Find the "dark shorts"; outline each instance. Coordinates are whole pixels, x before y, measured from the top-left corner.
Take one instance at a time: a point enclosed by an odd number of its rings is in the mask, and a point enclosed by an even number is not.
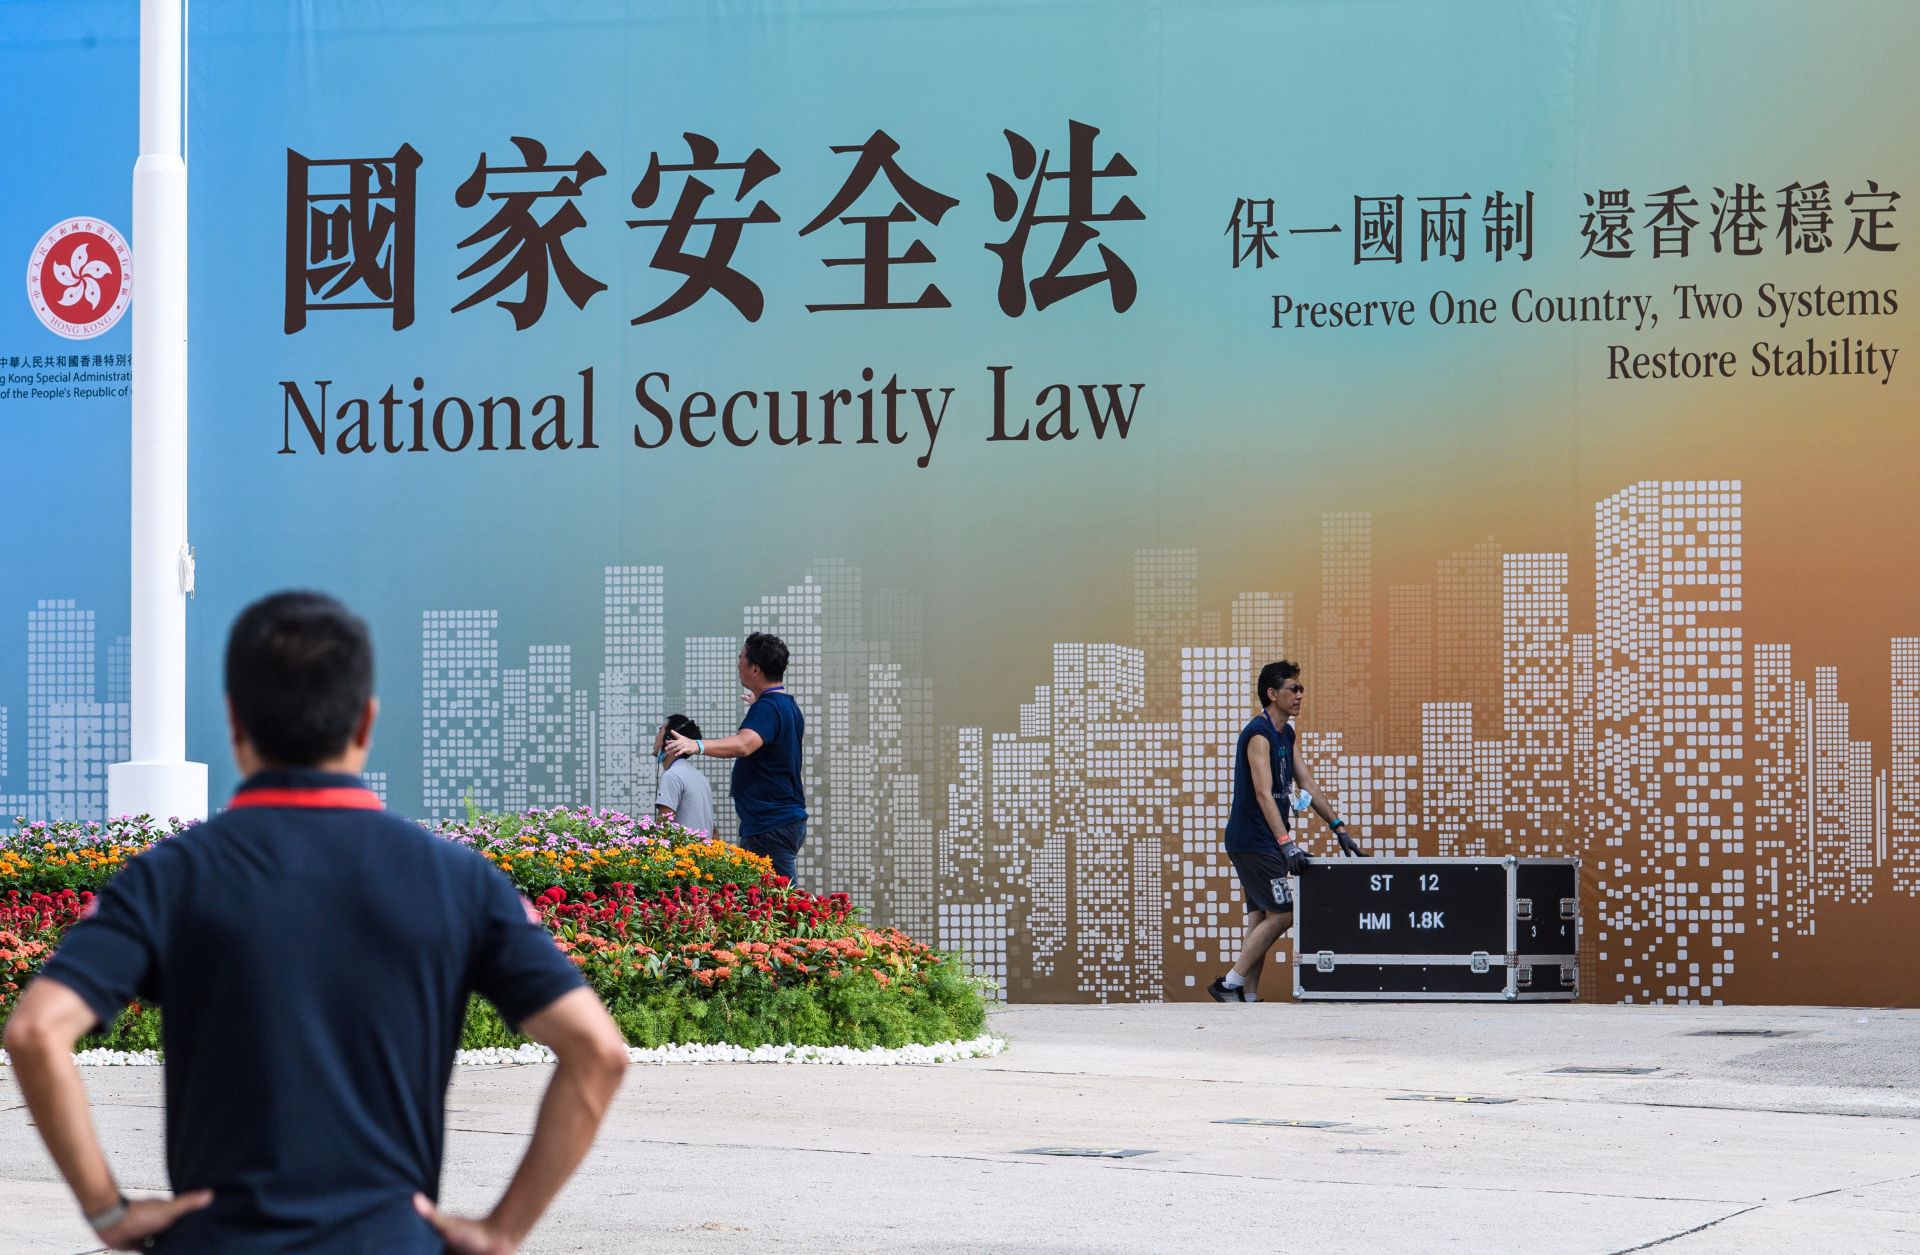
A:
[[[1293,904],[1288,882],[1286,862],[1276,849],[1259,851],[1227,851],[1238,874],[1249,911],[1290,914]]]

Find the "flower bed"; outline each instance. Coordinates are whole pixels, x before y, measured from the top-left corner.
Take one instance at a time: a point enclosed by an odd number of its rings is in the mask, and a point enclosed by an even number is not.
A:
[[[435,829],[450,840],[476,850],[499,867],[529,896],[557,887],[575,895],[623,883],[632,885],[639,893],[650,894],[681,885],[755,884],[772,871],[770,861],[707,835],[647,817],[633,818],[618,812],[557,808],[505,814],[475,814],[464,823],[446,823]]]
[[[0,834],[0,890],[53,893],[63,890],[94,890],[106,882],[126,861],[155,842],[185,830],[189,826],[173,820],[163,825],[143,817],[136,819],[118,819],[107,823],[67,821],[20,823],[12,832]]]
[[[814,895],[789,887],[762,857],[671,824],[583,808],[478,816],[439,827],[440,835],[474,849],[500,867],[531,900],[546,927],[606,1003],[632,1046],[652,1050],[689,1046],[898,1048],[975,1040],[982,1032],[986,1007],[979,986],[956,957],[939,953],[896,930],[868,928],[844,894]],[[0,835],[0,1023],[20,990],[113,872],[147,846],[186,830],[183,824],[120,819],[106,824],[39,823]],[[87,1047],[126,1052],[158,1047],[159,1011],[135,1006]],[[510,1034],[490,1007],[477,999],[470,1009],[463,1047],[514,1050],[526,1039]]]

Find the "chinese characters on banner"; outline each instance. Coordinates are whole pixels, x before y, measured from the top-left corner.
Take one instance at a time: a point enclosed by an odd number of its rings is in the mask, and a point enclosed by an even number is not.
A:
[[[386,310],[395,331],[414,322],[418,152],[405,143],[389,156],[321,159],[288,150],[284,331],[299,333],[315,311]],[[995,218],[1009,229],[1005,239],[983,244],[1001,263],[996,303],[1013,318],[1104,284],[1114,312],[1130,310],[1139,292],[1133,269],[1101,239],[1103,224],[1143,222],[1146,215],[1125,191],[1104,192],[1105,181],[1138,177],[1123,152],[1099,157],[1099,127],[1069,119],[1064,154],[1007,130],[1008,170],[986,173]],[[1581,258],[1688,257],[1698,248],[1740,257],[1763,255],[1770,241],[1786,255],[1894,251],[1893,218],[1901,195],[1873,180],[1837,199],[1825,180],[1787,183],[1770,198],[1752,181],[1712,187],[1709,196],[1683,184],[1635,198],[1627,188],[1587,191],[1578,221]],[[765,294],[734,258],[747,229],[782,225],[783,216],[760,192],[782,167],[759,147],[731,160],[711,137],[687,132],[685,161],[655,151],[631,195],[630,231],[658,233],[648,267],[680,279],[630,322],[637,326],[672,317],[714,294],[752,323],[765,313]],[[552,283],[577,310],[608,288],[572,260],[565,237],[589,225],[578,201],[585,186],[609,172],[589,149],[564,165],[549,161],[544,143],[513,136],[518,161],[495,165],[484,151],[453,196],[457,207],[489,215],[454,247],[478,253],[457,275],[476,284],[450,311],[458,314],[493,298],[523,331],[544,317]],[[915,282],[895,271],[938,261],[928,238],[960,200],[909,173],[898,140],[877,129],[861,143],[829,146],[852,163],[839,189],[796,232],[846,241],[820,264],[853,280],[805,305],[809,313],[952,308],[953,301],[934,279]],[[1535,256],[1535,191],[1354,197],[1349,220],[1280,227],[1274,197],[1236,197],[1225,231],[1233,270],[1281,261],[1282,237],[1348,235],[1352,264],[1465,259],[1471,245],[1494,262]],[[1042,273],[1028,273],[1035,228],[1057,228],[1057,241]],[[1091,244],[1099,265],[1080,261]]]
[[[415,322],[416,227],[422,154],[404,143],[390,155],[319,159],[288,150],[284,333],[300,333],[316,311],[385,310],[393,330]],[[1104,284],[1114,312],[1126,312],[1137,298],[1132,268],[1102,240],[1102,225],[1145,221],[1145,213],[1125,192],[1105,192],[1108,181],[1136,177],[1134,166],[1117,150],[1101,159],[1098,127],[1069,119],[1064,152],[1008,130],[1009,172],[987,175],[995,217],[1009,229],[1006,239],[984,244],[1000,261],[997,303],[1012,318]],[[584,187],[609,173],[589,149],[569,162],[553,163],[543,142],[518,136],[510,139],[516,156],[499,162],[483,152],[453,195],[455,205],[485,217],[453,247],[473,255],[456,277],[473,285],[450,312],[459,313],[491,300],[511,315],[516,330],[528,330],[546,314],[552,285],[579,311],[608,286],[583,270],[568,251],[567,236],[590,226],[579,201]],[[641,215],[624,223],[634,233],[656,234],[649,268],[679,279],[630,322],[637,326],[672,317],[714,294],[752,323],[765,313],[764,293],[734,257],[746,231],[782,225],[783,215],[760,193],[782,170],[763,149],[729,155],[710,137],[687,132],[685,159],[655,151],[629,199]],[[804,307],[811,313],[951,308],[952,300],[937,282],[894,272],[938,261],[928,238],[960,200],[910,174],[899,143],[881,129],[858,144],[829,146],[852,163],[840,188],[796,233],[839,241],[821,265],[847,279]],[[1029,248],[1038,227],[1059,230],[1051,257],[1038,275],[1029,275]],[[1090,244],[1099,265],[1080,262]]]
[[[1834,199],[1827,180],[1806,184],[1792,182],[1779,189],[1772,204],[1753,182],[1714,187],[1702,214],[1700,197],[1686,184],[1653,193],[1636,208],[1630,189],[1603,189],[1583,194],[1585,212],[1578,218],[1583,258],[1688,257],[1693,248],[1695,231],[1711,219],[1705,233],[1712,252],[1740,256],[1761,256],[1770,237],[1786,255],[1826,253],[1836,248]],[[1275,198],[1236,197],[1224,235],[1229,237],[1231,268],[1260,268],[1281,258],[1277,242],[1281,236],[1349,234],[1352,264],[1408,260],[1403,227],[1410,212],[1417,213],[1417,260],[1463,260],[1467,252],[1469,211],[1479,202],[1480,252],[1498,262],[1510,256],[1524,262],[1534,258],[1535,193],[1528,189],[1515,198],[1500,190],[1479,199],[1469,193],[1431,196],[1354,196],[1351,222],[1277,228]],[[1890,237],[1899,194],[1867,179],[1865,189],[1848,193],[1841,201],[1851,229],[1842,251],[1893,252],[1899,244]]]

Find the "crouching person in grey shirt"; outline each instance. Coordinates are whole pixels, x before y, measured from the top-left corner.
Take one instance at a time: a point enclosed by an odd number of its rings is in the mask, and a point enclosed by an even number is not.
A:
[[[690,830],[711,834],[714,829],[713,797],[709,781],[688,757],[674,759],[662,772],[655,803],[656,817],[676,823]],[[696,741],[703,739],[699,725],[683,714],[675,714],[668,717],[657,734],[654,749],[656,761],[666,762],[665,743],[670,734]]]

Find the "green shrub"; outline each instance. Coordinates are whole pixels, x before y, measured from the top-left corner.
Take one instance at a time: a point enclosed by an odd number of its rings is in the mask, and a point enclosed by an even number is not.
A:
[[[523,1035],[510,1031],[493,1006],[483,999],[474,996],[469,1001],[461,1042],[461,1049],[513,1048],[526,1043],[528,1039]]]
[[[85,1037],[76,1046],[77,1050],[102,1049],[130,1052],[146,1050],[158,1051],[162,1048],[161,1015],[159,1008],[135,1004],[119,1016],[106,1032]]]
[[[869,975],[855,975],[823,985],[777,988],[747,985],[703,994],[671,986],[629,987],[600,991],[618,1028],[631,1047],[651,1048],[681,1044],[730,1044],[748,1048],[770,1045],[889,1047],[972,1039],[984,1032],[986,1008],[979,982],[954,963],[933,972],[923,985],[882,986]],[[477,997],[470,1006],[462,1042],[464,1048],[515,1047],[528,1039],[508,1032],[491,1006]]]

